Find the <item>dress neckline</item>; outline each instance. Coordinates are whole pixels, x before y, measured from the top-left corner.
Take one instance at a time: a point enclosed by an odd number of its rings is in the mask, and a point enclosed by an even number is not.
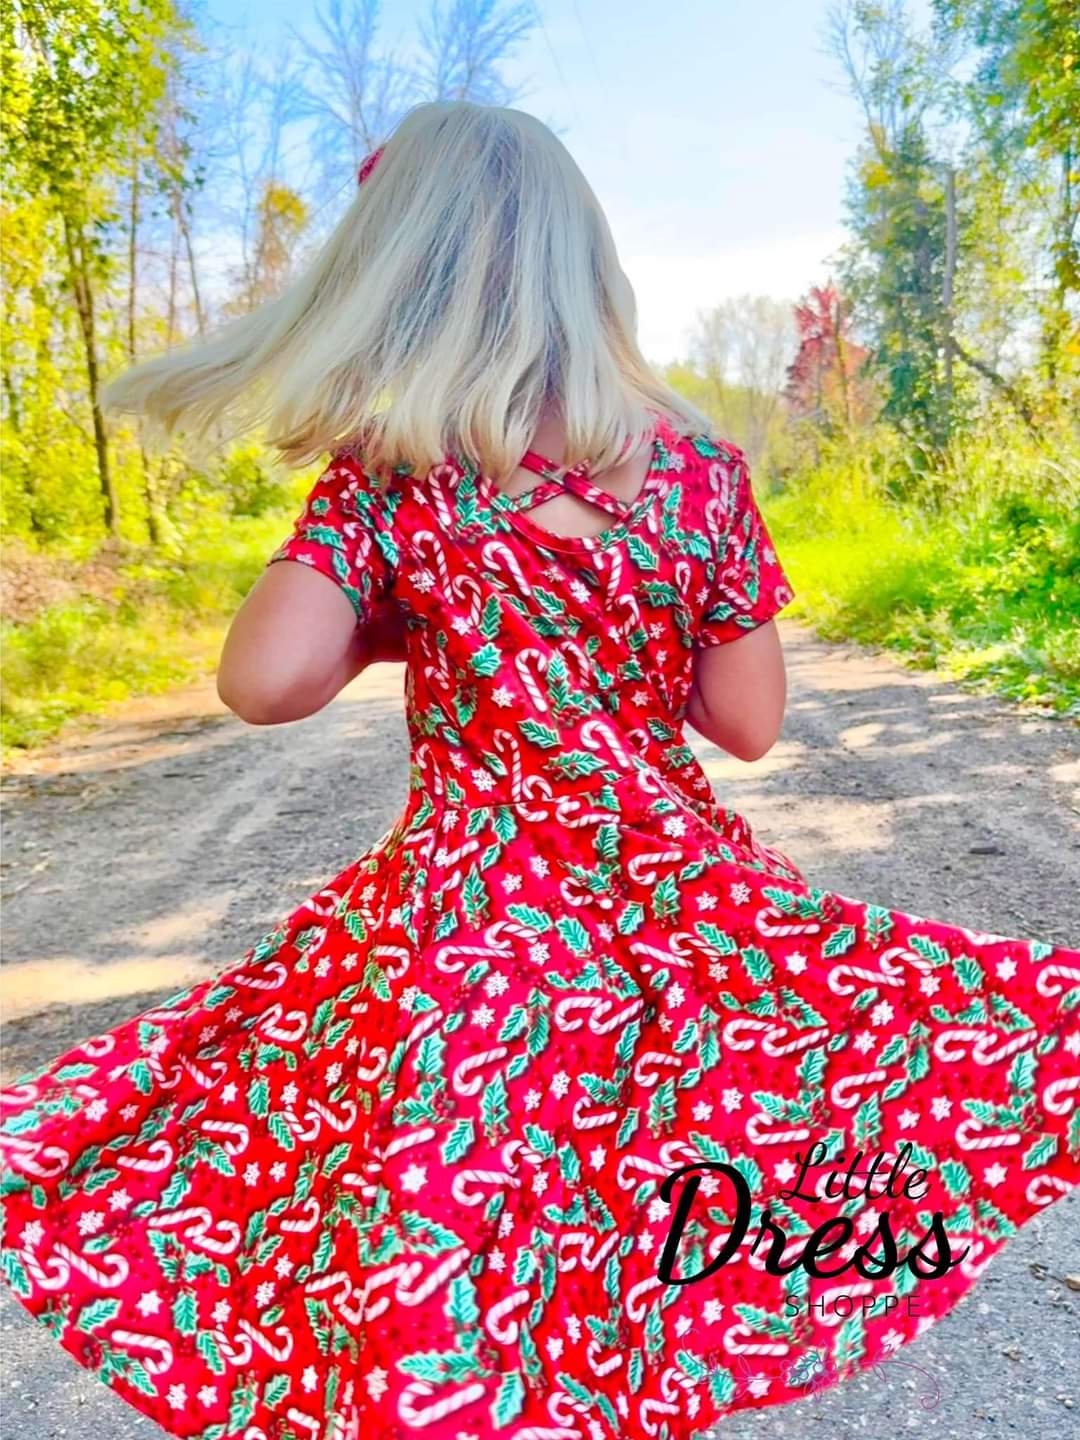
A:
[[[501,491],[489,477],[474,466],[475,481],[478,491],[492,508],[504,516],[510,525],[539,546],[546,549],[575,552],[588,552],[604,550],[625,539],[646,513],[668,474],[664,442],[666,431],[663,417],[655,411],[648,469],[637,496],[626,504],[626,510],[616,523],[593,535],[573,536],[561,535],[547,529],[531,518],[515,503],[524,495],[532,495],[532,489],[512,497]],[[580,473],[583,466],[569,467],[575,473]],[[462,462],[460,457],[455,457],[460,466]],[[562,472],[566,467],[555,467]]]

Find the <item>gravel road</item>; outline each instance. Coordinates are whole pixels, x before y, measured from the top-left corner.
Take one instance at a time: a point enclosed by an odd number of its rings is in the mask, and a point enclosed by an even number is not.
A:
[[[48,750],[10,767],[4,787],[3,1078],[7,1080],[236,960],[251,943],[359,853],[391,823],[405,801],[407,740],[402,714],[403,667],[380,664],[320,714],[284,727],[248,727],[222,708],[211,682],[128,706],[105,721],[80,725]],[[747,766],[694,739],[719,795],[799,864],[812,883],[858,898],[977,929],[1080,946],[1080,731],[1070,722],[1023,712],[852,647],[829,645],[786,623],[791,698],[784,737],[766,758]],[[984,1440],[1013,1433],[1037,1440],[1080,1435],[1080,1197],[1075,1190],[1030,1223],[994,1260],[965,1300],[889,1365],[799,1404],[735,1416],[724,1428],[725,1440],[881,1437],[932,1429],[936,1440]],[[106,1440],[163,1434],[60,1352],[4,1292],[0,1300],[4,1344],[3,1431],[6,1440],[46,1440],[89,1433]]]

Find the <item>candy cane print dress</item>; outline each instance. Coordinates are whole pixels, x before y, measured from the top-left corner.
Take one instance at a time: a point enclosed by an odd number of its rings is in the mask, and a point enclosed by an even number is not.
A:
[[[65,1349],[170,1434],[207,1440],[694,1440],[736,1409],[789,1402],[891,1357],[967,1293],[1006,1239],[1080,1179],[1080,951],[962,928],[818,889],[715,795],[683,732],[693,646],[729,643],[772,617],[791,597],[738,451],[657,415],[648,480],[632,505],[530,452],[536,492],[509,498],[462,456],[377,484],[359,451],[340,453],[312,489],[290,535],[267,562],[303,562],[343,588],[361,622],[389,596],[407,617],[406,707],[411,747],[408,798],[395,824],[225,971],[27,1075],[3,1095],[4,1274],[12,1290]],[[528,511],[560,484],[611,509],[610,526],[591,538],[553,536]]]

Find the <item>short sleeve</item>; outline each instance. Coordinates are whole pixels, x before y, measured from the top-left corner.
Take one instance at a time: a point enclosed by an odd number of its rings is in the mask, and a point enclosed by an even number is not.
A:
[[[359,460],[351,454],[336,455],[312,487],[287,539],[268,557],[267,565],[283,560],[294,560],[328,577],[343,590],[353,607],[358,625],[368,622],[377,603],[390,592],[397,552],[386,508],[386,499],[375,481],[366,475]]]
[[[710,528],[714,535],[716,558],[714,572],[695,638],[699,645],[709,646],[734,640],[770,620],[793,599],[794,592],[780,562],[765,523],[756,502],[745,457],[732,446],[715,462],[712,474],[716,487],[709,506]]]

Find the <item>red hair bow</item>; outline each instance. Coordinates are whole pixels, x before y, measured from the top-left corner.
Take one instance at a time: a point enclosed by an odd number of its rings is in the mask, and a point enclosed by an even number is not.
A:
[[[378,161],[383,152],[384,147],[380,146],[370,153],[363,161],[359,168],[358,175],[358,184],[361,186],[368,177]]]

